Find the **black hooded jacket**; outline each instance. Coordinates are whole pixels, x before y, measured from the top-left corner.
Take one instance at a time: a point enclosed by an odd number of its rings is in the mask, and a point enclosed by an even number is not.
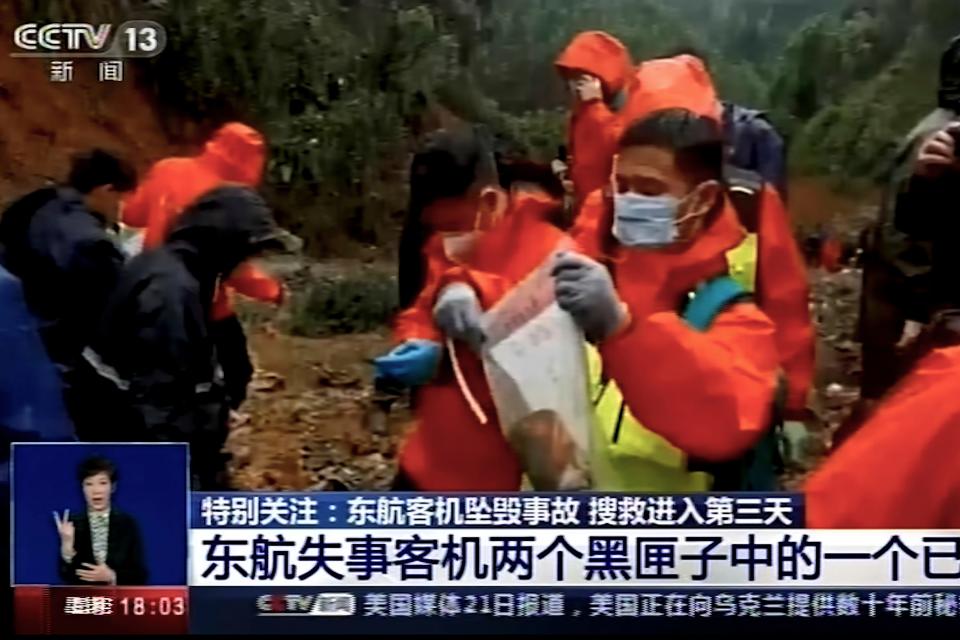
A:
[[[32,314],[37,317],[45,346],[52,360],[64,370],[71,370],[77,363],[83,348],[92,336],[107,299],[114,287],[124,262],[123,254],[107,234],[105,220],[87,208],[81,194],[70,188],[46,187],[27,194],[8,207],[0,222],[0,240],[3,246],[3,261],[8,270],[22,281],[27,304]]]
[[[94,382],[90,398],[97,403],[86,425],[77,425],[84,438],[129,441],[190,441],[195,460],[202,451],[217,453],[225,438],[228,407],[215,347],[210,332],[210,308],[217,283],[244,261],[278,242],[277,228],[265,203],[255,192],[245,188],[229,186],[210,191],[182,214],[162,247],[134,258],[126,267],[108,303],[96,339],[83,354]],[[110,416],[107,420],[97,420],[98,411]]]

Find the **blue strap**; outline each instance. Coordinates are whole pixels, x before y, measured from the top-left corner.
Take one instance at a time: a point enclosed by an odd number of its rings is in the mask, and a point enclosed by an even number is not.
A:
[[[696,329],[700,331],[707,331],[716,316],[726,307],[739,298],[746,296],[749,292],[730,276],[721,276],[704,283],[699,286],[683,312],[683,318]]]

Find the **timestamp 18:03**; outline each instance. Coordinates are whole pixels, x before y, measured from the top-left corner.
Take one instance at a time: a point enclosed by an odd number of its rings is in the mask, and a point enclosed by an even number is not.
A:
[[[181,596],[172,597],[166,596],[151,598],[141,596],[129,597],[119,599],[119,609],[123,616],[183,616],[186,610],[185,598]]]

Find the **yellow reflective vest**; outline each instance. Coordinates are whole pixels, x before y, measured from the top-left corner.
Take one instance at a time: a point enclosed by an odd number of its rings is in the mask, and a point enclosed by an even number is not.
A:
[[[591,467],[593,489],[601,491],[660,492],[693,492],[710,490],[713,478],[705,472],[692,472],[687,469],[686,455],[663,438],[647,429],[633,417],[614,380],[603,380],[602,362],[599,352],[589,344],[587,349],[590,396],[595,408],[595,421],[593,426],[591,444]],[[755,292],[758,247],[756,234],[749,234],[741,244],[727,252],[728,271],[730,276],[749,292]]]

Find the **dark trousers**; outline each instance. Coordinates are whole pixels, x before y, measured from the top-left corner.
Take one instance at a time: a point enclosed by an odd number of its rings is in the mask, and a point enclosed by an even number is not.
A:
[[[250,359],[246,337],[242,325],[235,314],[227,318],[213,322],[211,326],[211,337],[214,343],[218,361],[223,371],[227,397],[231,408],[237,410],[246,398],[248,386],[252,378],[254,370]]]
[[[880,399],[903,376],[903,362],[897,346],[902,334],[905,323],[903,311],[893,298],[892,292],[896,291],[898,286],[894,275],[874,258],[864,265],[859,324],[859,335],[862,347],[861,397],[870,400]]]
[[[418,492],[422,490],[416,486],[411,478],[401,469],[399,469],[391,487],[391,491],[402,492]]]

